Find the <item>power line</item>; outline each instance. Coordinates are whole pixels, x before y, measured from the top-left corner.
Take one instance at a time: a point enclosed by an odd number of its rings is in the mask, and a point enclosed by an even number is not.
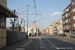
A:
[[[35,10],[36,16],[34,17],[34,21],[36,17],[37,16],[37,12],[36,7],[35,0],[33,0],[35,8]]]
[[[35,5],[35,0],[33,0],[35,9],[36,15],[37,15],[36,4]]]

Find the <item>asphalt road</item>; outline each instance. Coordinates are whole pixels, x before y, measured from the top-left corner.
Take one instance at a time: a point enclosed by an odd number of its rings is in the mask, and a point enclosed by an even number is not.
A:
[[[75,50],[75,44],[72,44],[71,39],[70,38],[56,37],[55,35],[54,37],[46,36],[46,35],[41,36],[44,42],[45,45],[46,46],[46,50]],[[66,42],[66,41],[68,41]],[[65,39],[65,40],[64,40]],[[67,40],[68,39],[68,40]],[[72,41],[73,41],[73,40]],[[69,41],[70,41],[70,42]],[[71,42],[71,43],[70,42]]]
[[[41,35],[42,36],[34,37],[30,37],[30,38],[19,42],[11,45],[10,46],[6,46],[3,50],[75,50],[75,39],[73,38],[63,37],[57,36],[53,36]]]

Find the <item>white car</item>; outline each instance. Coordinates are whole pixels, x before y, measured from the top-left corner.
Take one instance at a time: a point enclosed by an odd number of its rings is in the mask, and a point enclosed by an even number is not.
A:
[[[51,33],[50,36],[53,36],[55,34]]]

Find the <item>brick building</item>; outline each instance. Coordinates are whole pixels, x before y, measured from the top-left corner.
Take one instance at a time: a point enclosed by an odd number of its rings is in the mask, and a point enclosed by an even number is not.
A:
[[[71,32],[72,34],[75,30],[75,0],[71,0],[71,2],[63,11],[62,17],[63,19],[63,32],[67,34],[67,35],[71,35]]]

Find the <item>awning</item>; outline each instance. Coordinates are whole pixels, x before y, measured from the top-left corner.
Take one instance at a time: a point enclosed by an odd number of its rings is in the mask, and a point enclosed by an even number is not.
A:
[[[15,18],[19,17],[8,8],[4,5],[1,3],[0,4],[0,14],[2,14],[6,15],[6,18],[10,18],[17,17]]]

